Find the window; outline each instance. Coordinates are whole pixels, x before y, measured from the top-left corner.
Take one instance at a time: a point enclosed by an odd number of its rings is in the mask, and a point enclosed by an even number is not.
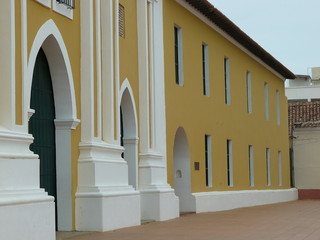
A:
[[[278,182],[279,186],[282,186],[282,155],[281,151],[278,151]]]
[[[281,121],[280,116],[280,95],[279,90],[276,90],[276,103],[277,119],[277,124],[280,125],[280,119]]]
[[[68,8],[73,9],[75,8],[75,0],[56,0],[59,4],[63,4],[67,6]]]
[[[233,161],[232,156],[233,158],[232,153],[232,140],[227,140],[227,168],[228,186],[233,186]]]
[[[253,187],[254,187],[254,165],[253,150],[253,146],[251,145],[249,145],[248,154],[249,152],[249,178],[250,186]]]
[[[211,143],[212,145],[211,136],[209,135],[205,135],[205,161],[206,179],[206,186],[208,187],[212,187],[212,154]]]
[[[118,16],[119,17],[118,22],[119,20],[119,36],[123,38],[125,38],[125,10],[124,5],[123,7],[120,3],[119,5]]]
[[[224,71],[225,87],[225,103],[229,105],[231,104],[230,87],[230,65],[229,60],[226,56],[224,59]]]
[[[265,107],[265,119],[268,120],[269,120],[269,103],[268,88],[268,83],[265,83],[264,86],[264,91]]]
[[[208,45],[204,43],[202,45],[202,61],[203,79],[203,93],[205,96],[209,96],[210,94],[209,77],[209,73],[208,56]]]
[[[270,149],[268,148],[266,148],[266,165],[267,181],[267,185],[270,186],[271,184],[271,179],[270,164]]]
[[[250,115],[252,112],[252,94],[251,77],[251,72],[248,71],[246,74],[246,79],[247,95],[247,111]]]
[[[174,28],[174,32],[175,50],[175,72],[176,84],[183,86],[183,80],[182,55],[182,30],[180,27],[176,26]]]

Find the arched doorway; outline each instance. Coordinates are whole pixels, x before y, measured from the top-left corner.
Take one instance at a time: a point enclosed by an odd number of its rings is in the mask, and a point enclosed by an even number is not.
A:
[[[37,56],[33,74],[31,94],[30,106],[35,112],[29,121],[29,133],[33,135],[34,139],[33,143],[30,146],[30,150],[39,155],[40,163],[40,187],[45,189],[46,192],[57,199],[56,172],[56,154],[55,123],[54,124],[55,116],[55,107],[51,76],[47,59],[44,52],[41,47]],[[55,201],[56,211],[57,216],[57,201]]]
[[[174,185],[175,193],[179,198],[180,212],[191,212],[195,210],[195,205],[194,198],[191,194],[191,182],[190,159],[190,154],[188,140],[184,129],[180,127],[177,131],[175,137],[173,154],[174,164]]]
[[[134,100],[130,86],[127,79],[123,85],[121,101],[120,108],[120,120],[121,144],[124,148],[123,158],[127,162],[128,166],[128,180],[130,186],[131,184],[134,188],[138,187],[138,143],[137,131],[136,114],[134,104]]]
[[[24,121],[29,121],[28,116],[32,113],[31,100],[34,73],[38,65],[37,59],[39,54],[44,54],[51,77],[55,116],[54,122],[55,140],[56,149],[55,153],[56,171],[56,198],[55,200],[57,208],[57,229],[60,231],[71,231],[73,224],[72,218],[73,214],[72,207],[72,193],[71,134],[71,130],[76,128],[79,122],[77,115],[74,86],[71,65],[66,47],[60,32],[53,20],[48,20],[39,30],[33,42],[29,55],[26,81],[24,91]]]

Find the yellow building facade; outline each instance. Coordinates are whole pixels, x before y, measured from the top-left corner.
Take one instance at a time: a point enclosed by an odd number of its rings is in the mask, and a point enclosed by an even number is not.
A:
[[[104,231],[141,224],[141,220],[162,221],[178,217],[180,212],[191,211],[200,212],[220,210],[296,199],[296,190],[290,188],[290,175],[288,149],[286,102],[284,94],[284,79],[293,77],[292,73],[266,52],[205,0],[81,0],[77,1],[49,0],[6,0],[0,8],[0,81],[1,85],[0,104],[2,113],[0,119],[0,239],[55,239],[55,231]]]

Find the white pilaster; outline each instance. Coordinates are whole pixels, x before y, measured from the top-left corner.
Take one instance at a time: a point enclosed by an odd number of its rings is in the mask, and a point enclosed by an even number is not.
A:
[[[76,195],[76,229],[82,231],[105,231],[125,227],[132,226],[140,224],[140,197],[138,192],[128,185],[128,167],[127,162],[120,157],[124,149],[120,145],[119,137],[120,133],[119,123],[120,117],[118,94],[119,90],[119,63],[118,22],[118,0],[105,0],[100,2],[95,5],[95,12],[102,17],[93,16],[93,0],[81,1],[81,16],[82,42],[81,46],[82,56],[81,76],[82,116],[82,141],[79,146],[80,152],[78,164],[78,187]],[[92,54],[93,48],[93,40],[92,36],[94,27],[96,27],[96,31],[102,31],[96,35],[102,38],[101,45],[102,54],[97,58],[101,60],[101,69],[102,109],[102,116],[101,126],[102,138],[94,138],[94,117],[93,110],[95,97],[93,89],[94,75],[93,58]],[[101,27],[93,26],[93,18],[96,17],[96,24]],[[97,74],[99,76],[99,65]]]
[[[114,63],[113,40],[113,0],[105,0],[101,2],[101,34],[102,42],[101,40],[102,59],[102,63],[104,67],[102,69],[102,93],[103,91],[102,100],[102,137],[104,141],[111,143],[115,143],[114,138],[114,98],[115,94],[114,89]]]
[[[39,185],[39,161],[38,156],[29,151],[29,147],[33,140],[32,136],[26,133],[16,132],[15,115],[16,108],[15,103],[15,60],[15,33],[16,29],[15,22],[15,0],[6,0],[2,2],[0,10],[0,69],[1,73],[0,78],[1,91],[0,98],[1,113],[0,120],[0,226],[0,239],[4,239],[17,240],[22,238],[35,240],[46,239],[55,240],[54,201],[53,197],[49,197]],[[25,23],[23,22],[26,18],[26,5],[21,1],[22,41],[24,40]],[[22,52],[23,74],[25,69],[25,58],[24,51]],[[27,130],[23,128],[19,130]]]
[[[140,117],[140,145],[141,151],[139,165],[139,188],[141,195],[142,219],[165,220],[177,217],[179,216],[179,205],[178,198],[175,196],[174,191],[167,183],[166,168],[166,137],[164,83],[164,73],[163,30],[162,0],[155,1],[153,0],[137,0],[138,16],[139,59]]]

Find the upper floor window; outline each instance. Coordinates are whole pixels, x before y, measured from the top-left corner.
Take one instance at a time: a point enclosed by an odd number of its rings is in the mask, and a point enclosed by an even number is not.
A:
[[[224,60],[224,72],[225,88],[225,103],[229,105],[231,104],[230,86],[230,63],[229,58],[225,57]]]
[[[252,113],[252,89],[251,76],[251,72],[248,71],[246,74],[246,80],[247,96],[247,111],[248,113]]]
[[[280,119],[281,121],[280,114],[281,116],[280,111],[280,94],[279,90],[276,90],[276,103],[277,119],[277,124],[280,125]]]
[[[265,119],[268,120],[269,120],[269,94],[268,87],[268,83],[265,83],[264,86],[264,94],[265,110]]]
[[[204,43],[202,45],[202,63],[203,81],[203,93],[205,96],[209,96],[210,94],[209,77],[209,72],[208,55],[208,45]]]
[[[118,13],[119,29],[119,36],[123,38],[125,37],[125,10],[124,5],[123,7],[120,3],[119,5]]]
[[[175,50],[175,74],[176,84],[183,86],[183,66],[182,59],[183,61],[182,52],[182,29],[179,27],[175,25],[174,28],[174,42]]]
[[[75,0],[56,0],[58,3],[66,5],[68,8],[73,9],[75,8]]]

